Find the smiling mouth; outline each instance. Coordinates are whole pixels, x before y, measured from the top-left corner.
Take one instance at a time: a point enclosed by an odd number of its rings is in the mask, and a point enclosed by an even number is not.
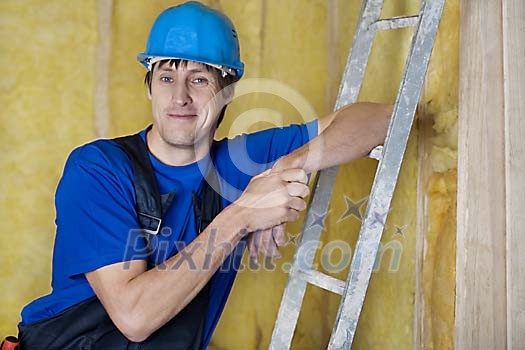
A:
[[[197,117],[197,115],[195,114],[184,114],[168,113],[167,116],[171,118],[182,119],[191,119]]]

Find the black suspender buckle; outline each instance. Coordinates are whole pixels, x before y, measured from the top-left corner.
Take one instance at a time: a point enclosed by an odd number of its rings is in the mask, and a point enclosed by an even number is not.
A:
[[[142,228],[144,232],[145,232],[152,235],[157,235],[159,232],[161,227],[162,221],[162,219],[151,215],[139,212],[138,213],[138,218]]]

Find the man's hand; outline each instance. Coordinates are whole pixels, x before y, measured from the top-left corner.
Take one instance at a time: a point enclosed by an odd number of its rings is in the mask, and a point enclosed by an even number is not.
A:
[[[258,263],[258,257],[259,251],[265,257],[273,259],[282,257],[279,251],[279,247],[283,246],[286,242],[285,227],[285,223],[262,231],[257,231],[250,234],[248,238],[248,247],[250,255],[250,258],[253,262]]]
[[[268,170],[252,178],[242,195],[232,204],[240,210],[240,215],[243,215],[247,232],[253,232],[268,229],[284,223],[297,220],[299,216],[299,211],[306,209],[306,203],[304,197],[309,194],[309,189],[306,184],[307,180],[307,174],[301,169],[287,169],[279,172],[272,172]]]
[[[248,238],[248,247],[250,254],[250,259],[257,264],[259,252],[263,257],[272,258],[281,258],[279,247],[283,246],[286,242],[285,222],[276,226],[262,230],[258,230],[250,234]],[[307,177],[303,170],[296,169],[294,170],[299,171],[300,179],[299,183],[303,185],[298,187],[293,182],[295,181],[288,181],[287,185],[289,194],[293,196],[297,196],[302,199],[309,194],[309,189],[307,185]],[[276,174],[292,170],[294,169],[276,169],[275,166],[270,171],[269,169],[269,174]],[[263,174],[268,173],[267,171]]]

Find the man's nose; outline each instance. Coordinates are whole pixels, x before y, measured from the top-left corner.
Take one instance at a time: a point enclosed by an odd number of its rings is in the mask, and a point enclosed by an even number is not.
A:
[[[174,87],[172,94],[172,99],[176,104],[180,106],[184,106],[190,103],[191,103],[191,96],[189,92],[189,90],[185,83],[180,82],[182,83],[177,83]]]

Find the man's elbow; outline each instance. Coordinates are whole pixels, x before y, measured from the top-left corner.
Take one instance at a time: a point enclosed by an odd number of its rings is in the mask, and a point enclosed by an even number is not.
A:
[[[149,336],[150,335],[146,333],[139,330],[140,331],[132,331],[124,333],[123,331],[123,334],[128,340],[132,342],[139,343],[145,341]]]
[[[121,312],[120,314],[115,316],[113,321],[115,325],[119,330],[129,341],[134,342],[141,342],[147,339],[151,335],[152,331],[146,326],[146,322],[138,315],[133,315],[128,312]]]

